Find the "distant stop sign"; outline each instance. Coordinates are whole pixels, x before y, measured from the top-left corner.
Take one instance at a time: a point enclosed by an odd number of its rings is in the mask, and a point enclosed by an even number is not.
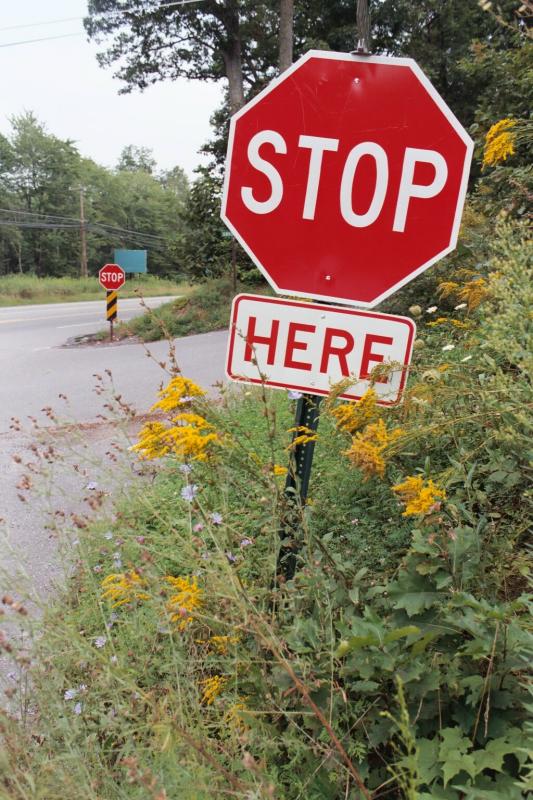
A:
[[[277,292],[371,308],[452,250],[456,245],[474,142],[412,59],[361,56],[312,50],[270,85],[232,118],[221,217]]]
[[[118,264],[107,264],[99,270],[99,282],[102,287],[107,290],[118,290],[125,284],[125,272]]]

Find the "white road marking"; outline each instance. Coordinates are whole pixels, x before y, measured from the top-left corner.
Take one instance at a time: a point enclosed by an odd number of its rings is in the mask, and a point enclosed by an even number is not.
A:
[[[23,322],[44,321],[42,320],[51,321],[63,318],[70,318],[83,315],[90,316],[94,316],[95,311],[86,311],[82,312],[77,312],[69,314],[55,315],[51,314],[46,316],[37,317],[33,316],[27,317],[23,317],[14,319],[0,320],[0,324],[17,323]]]
[[[87,321],[85,322],[77,323],[73,324],[57,326],[56,327],[57,330],[62,329],[77,327],[91,325],[92,323],[91,321]],[[99,319],[94,321],[94,324],[98,324],[98,322],[103,321]]]

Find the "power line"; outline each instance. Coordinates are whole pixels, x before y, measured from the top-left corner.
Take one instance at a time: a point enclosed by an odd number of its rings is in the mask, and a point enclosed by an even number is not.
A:
[[[59,19],[13,25],[0,28],[0,32],[25,28],[45,26],[67,22],[84,20],[86,17],[79,16],[77,17],[63,18]],[[176,0],[172,2],[163,3],[152,9],[146,9],[149,11],[157,11],[164,8],[177,7],[195,3],[207,2],[204,0]],[[111,13],[123,13],[121,14],[133,13],[139,9],[116,9]],[[143,9],[140,9],[142,14]]]
[[[65,18],[45,21],[32,23],[19,24],[0,28],[0,32],[18,29],[33,27],[47,26],[48,25],[61,23],[65,22],[76,21],[83,19],[83,17],[73,17],[69,18]]]
[[[52,36],[29,40],[25,40],[7,43],[0,44],[0,48],[4,48],[14,46],[47,41],[52,40],[62,39],[72,37],[81,36],[85,35],[81,32],[77,33],[74,33],[59,35]]]
[[[72,217],[57,218],[65,221],[57,221],[51,216],[33,214],[29,212],[12,211],[0,209],[7,215],[12,214],[35,216],[41,218],[31,220],[11,219],[0,219],[0,226],[30,229],[67,230],[72,229],[77,230],[80,226],[80,220]],[[85,222],[85,227],[88,231],[102,235],[141,241],[151,246],[166,242],[165,237],[145,232],[108,225],[104,223],[95,223]]]

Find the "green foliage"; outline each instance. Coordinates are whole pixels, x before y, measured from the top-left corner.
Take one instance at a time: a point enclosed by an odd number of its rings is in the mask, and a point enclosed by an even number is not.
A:
[[[25,272],[45,276],[77,275],[80,270],[80,189],[84,194],[84,216],[87,222],[87,241],[89,272],[95,275],[102,264],[112,260],[114,247],[149,249],[149,271],[157,275],[172,276],[186,271],[174,256],[175,241],[183,229],[181,219],[188,192],[188,181],[179,166],[160,175],[153,174],[155,163],[149,152],[131,145],[124,150],[118,170],[113,172],[81,156],[72,142],[61,140],[48,132],[32,113],[28,112],[12,119],[10,138],[0,137],[0,202],[2,221],[13,221],[12,225],[0,225],[0,273]]]
[[[134,335],[145,341],[153,341],[167,337],[178,337],[225,329],[229,323],[231,305],[234,295],[233,285],[227,278],[205,281],[193,288],[189,288],[182,297],[147,312],[126,323],[120,323],[116,328],[116,337],[123,338]],[[239,285],[236,290],[250,290],[250,288]],[[264,286],[254,291],[264,292]],[[107,334],[102,333],[102,339]]]
[[[434,325],[430,314],[418,322],[427,346],[418,349],[404,406],[383,413],[406,431],[401,448],[390,460],[385,478],[363,481],[343,455],[349,442],[325,413],[319,429],[311,502],[300,514],[298,567],[294,580],[280,584],[276,577],[279,532],[285,511],[283,479],[275,476],[274,464],[286,464],[292,406],[282,394],[253,389],[240,394],[227,390],[218,405],[201,402],[195,408],[214,425],[225,443],[212,462],[193,464],[190,476],[171,458],[117,503],[113,520],[102,519],[74,534],[80,541],[79,563],[63,605],[51,608],[36,647],[40,656],[32,673],[32,719],[27,725],[4,722],[5,755],[0,780],[9,798],[86,798],[92,790],[107,799],[174,797],[276,797],[332,800],[362,797],[353,774],[363,781],[369,796],[424,800],[522,800],[530,783],[527,673],[533,652],[527,536],[530,525],[531,432],[530,333],[525,322],[532,298],[525,276],[530,251],[524,227],[501,223],[479,269],[491,288],[478,308],[465,313],[466,327]],[[389,488],[410,473],[431,477],[446,490],[447,498],[424,515],[407,518]],[[113,609],[101,597],[100,579],[113,570],[118,546],[124,570],[137,570],[148,596]],[[182,629],[169,619],[167,575],[196,578],[204,597],[198,614]],[[221,678],[212,703],[205,702],[205,680]],[[181,499],[181,489],[190,484],[199,488],[191,503]],[[225,649],[212,644],[219,636],[231,636]],[[438,313],[459,313],[448,299]],[[76,699],[65,699],[65,690],[75,688]]]
[[[94,277],[84,279],[68,277],[56,278],[40,278],[32,274],[14,275],[0,276],[0,306],[62,302],[72,302],[80,300],[103,300],[102,290]],[[121,291],[121,298],[140,296],[155,296],[174,295],[184,291],[184,287],[168,280],[163,280],[151,275],[139,275],[134,280],[128,279]]]

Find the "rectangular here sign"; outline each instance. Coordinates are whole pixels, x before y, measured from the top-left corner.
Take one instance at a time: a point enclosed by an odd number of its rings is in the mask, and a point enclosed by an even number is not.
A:
[[[236,297],[233,302],[227,358],[226,371],[229,378],[237,382],[264,384],[272,387],[290,389],[318,395],[328,395],[331,386],[348,377],[355,381],[340,397],[350,400],[359,400],[371,385],[371,371],[380,364],[394,364],[398,367],[373,384],[380,405],[394,405],[400,401],[407,376],[416,329],[415,323],[408,318],[312,303],[243,294]]]

